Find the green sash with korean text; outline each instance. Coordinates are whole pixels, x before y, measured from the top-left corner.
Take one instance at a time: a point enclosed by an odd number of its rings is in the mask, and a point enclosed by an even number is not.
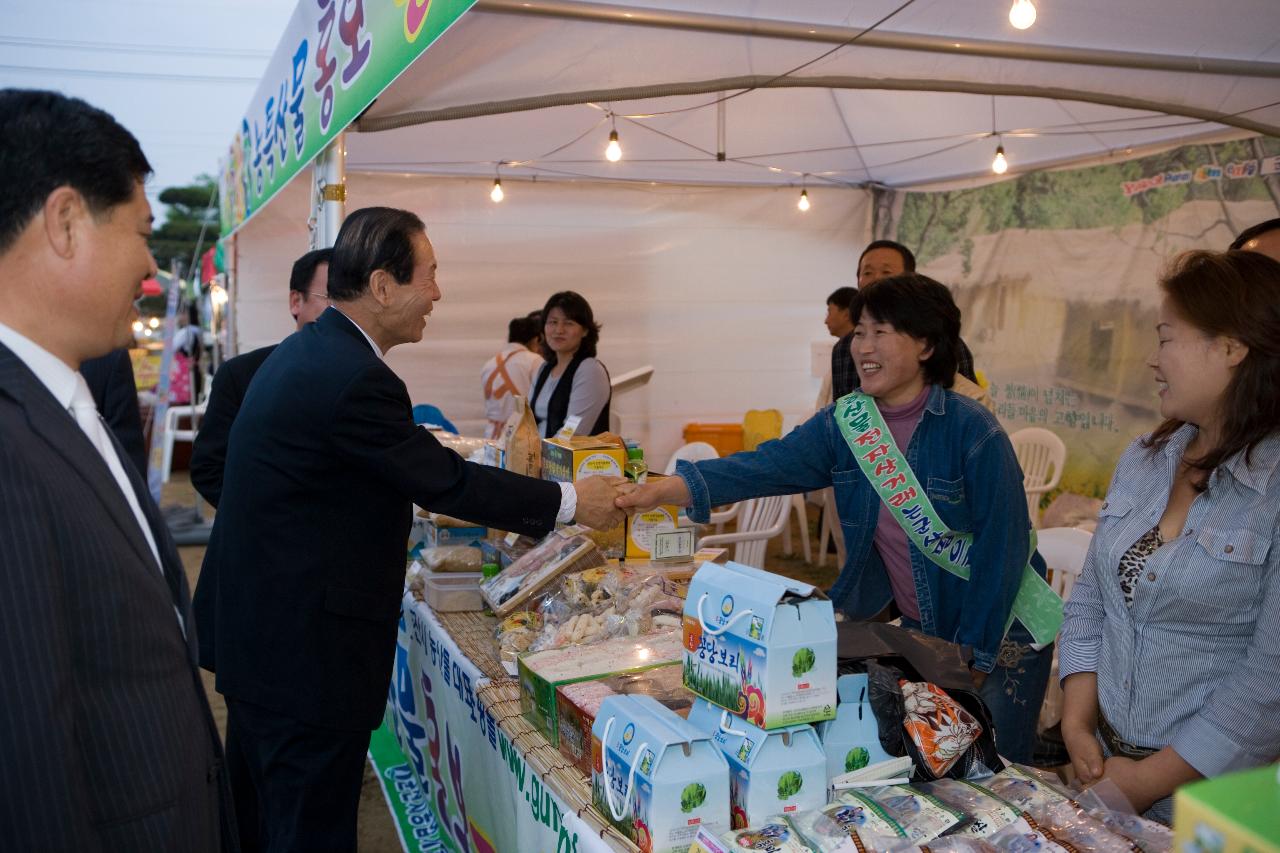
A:
[[[917,550],[940,568],[967,581],[970,576],[969,558],[974,534],[952,532],[942,521],[896,443],[873,398],[865,393],[855,391],[839,399],[834,408],[835,420],[861,471]],[[1054,641],[1063,620],[1063,601],[1027,561],[1023,570],[1009,620],[1005,627],[1006,633],[1015,618],[1026,627],[1039,648]],[[1035,551],[1035,532],[1031,530],[1031,552]]]

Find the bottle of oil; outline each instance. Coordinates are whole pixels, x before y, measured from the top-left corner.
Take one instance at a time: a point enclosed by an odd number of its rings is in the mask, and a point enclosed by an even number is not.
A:
[[[636,442],[627,442],[627,461],[624,467],[624,476],[637,485],[645,483],[647,478],[647,467],[642,449]]]

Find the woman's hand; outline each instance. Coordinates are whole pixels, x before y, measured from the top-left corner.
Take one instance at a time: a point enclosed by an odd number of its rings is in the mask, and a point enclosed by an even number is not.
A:
[[[1105,760],[1105,766],[1102,777],[1114,783],[1128,799],[1137,814],[1141,814],[1151,807],[1154,803],[1165,795],[1158,787],[1153,787],[1152,773],[1143,766],[1147,759],[1137,760],[1119,756],[1113,756]]]
[[[652,480],[642,485],[634,486],[628,484],[620,487],[620,495],[614,504],[628,514],[647,511],[663,504],[687,507],[693,499],[684,480],[678,476],[672,476]]]
[[[1096,673],[1081,672],[1070,675],[1063,683],[1064,701],[1061,725],[1061,733],[1076,775],[1084,785],[1089,785],[1103,777],[1105,771],[1102,751],[1096,735],[1098,716],[1097,680]]]

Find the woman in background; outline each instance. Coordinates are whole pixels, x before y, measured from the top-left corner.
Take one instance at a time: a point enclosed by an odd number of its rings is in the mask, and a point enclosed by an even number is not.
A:
[[[1059,657],[1065,697],[1061,731],[1077,774],[1086,784],[1108,777],[1149,817],[1169,822],[1173,790],[1187,781],[1272,762],[1280,755],[1280,264],[1260,253],[1191,252],[1178,259],[1160,284],[1164,295],[1156,328],[1159,346],[1150,360],[1164,421],[1152,434],[1135,439],[1119,462],[1082,573],[1067,602]]]
[[[542,436],[548,439],[556,434],[568,418],[579,417],[576,434],[594,435],[608,430],[611,393],[609,373],[595,355],[601,326],[594,320],[592,309],[586,299],[572,290],[552,294],[542,311],[543,323],[544,355],[548,362],[537,374],[530,396],[530,402]]]

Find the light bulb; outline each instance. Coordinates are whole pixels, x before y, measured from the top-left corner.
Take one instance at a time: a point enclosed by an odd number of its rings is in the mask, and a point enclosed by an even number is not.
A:
[[[159,318],[153,317],[148,320],[151,329],[156,329],[160,324]]]
[[[490,195],[491,200],[496,203],[503,201],[505,195],[501,185],[500,179],[495,179]]]
[[[1009,18],[1011,25],[1020,30],[1026,30],[1036,22],[1037,12],[1032,0],[1015,0],[1009,12]]]
[[[143,330],[144,335],[148,337],[152,337],[153,331],[151,328],[147,328]]]
[[[622,150],[620,145],[617,130],[612,130],[609,136],[609,141],[605,151],[606,159],[611,162],[618,162],[622,157]]]
[[[808,211],[811,206],[807,193],[807,190],[802,190],[797,206],[800,211]]]
[[[142,332],[144,328],[144,324],[139,320],[132,322],[132,329],[134,333],[138,333]]]
[[[992,171],[996,174],[1005,174],[1008,168],[1008,163],[1002,145],[998,145],[995,156],[992,163]]]

